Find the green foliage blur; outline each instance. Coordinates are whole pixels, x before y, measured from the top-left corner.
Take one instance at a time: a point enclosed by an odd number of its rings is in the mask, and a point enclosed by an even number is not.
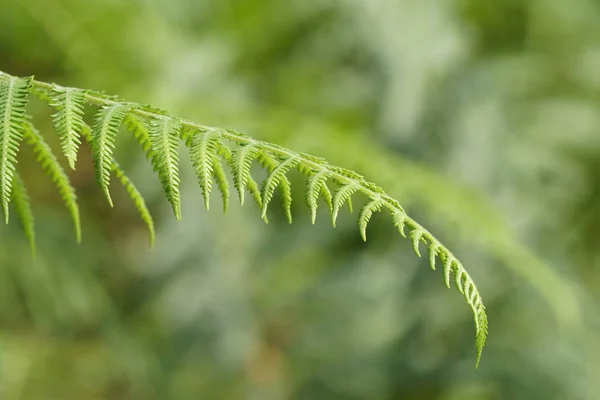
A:
[[[203,124],[232,128],[357,171],[386,190],[457,255],[478,284],[490,316],[490,336],[477,371],[471,311],[457,292],[444,287],[441,271],[431,271],[426,260],[417,259],[384,214],[373,217],[366,244],[361,241],[354,216],[344,211],[334,229],[324,208],[312,227],[299,179],[294,180],[294,223],[290,226],[274,201],[267,226],[254,205],[232,203],[227,215],[221,214],[218,193],[213,193],[211,211],[206,211],[190,165],[182,163],[183,221],[176,222],[147,161],[128,135],[120,136],[116,155],[148,201],[157,223],[157,244],[149,250],[147,233],[123,190],[113,184],[114,209],[110,209],[94,181],[89,152],[82,150],[76,171],[70,173],[82,206],[83,242],[77,246],[69,218],[55,189],[29,153],[20,160],[22,173],[30,188],[36,214],[38,251],[34,260],[17,221],[0,228],[0,399],[5,400],[166,399],[501,400],[600,400],[600,3],[590,0],[38,0],[0,1],[0,71],[115,94],[129,100],[152,104]],[[54,146],[48,109],[38,107],[39,126]]]

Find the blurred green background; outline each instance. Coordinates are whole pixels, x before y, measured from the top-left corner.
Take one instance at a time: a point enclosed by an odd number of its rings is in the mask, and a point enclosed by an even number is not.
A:
[[[148,250],[147,233],[122,188],[112,185],[117,207],[110,209],[96,185],[88,152],[82,149],[77,171],[70,173],[82,204],[83,243],[76,245],[70,220],[53,186],[37,164],[25,157],[20,168],[31,190],[37,222],[38,256],[33,260],[17,222],[0,228],[0,396],[3,400],[162,399],[378,399],[460,400],[525,399],[600,399],[600,2],[589,0],[7,0],[0,2],[0,71],[111,93],[132,101],[150,103],[203,124],[233,128],[352,169],[380,185],[456,253],[476,281],[489,311],[490,335],[479,369],[475,370],[474,330],[471,311],[457,292],[446,289],[440,271],[432,272],[425,261],[417,258],[383,215],[373,218],[367,244],[360,240],[355,216],[344,212],[334,230],[323,208],[312,227],[299,181],[295,181],[294,225],[288,225],[282,212],[274,205],[264,225],[254,204],[233,204],[225,217],[215,192],[210,213],[206,211],[190,165],[182,163],[183,221],[176,222],[147,161],[127,134],[120,137],[116,155],[145,196],[157,221],[157,245]],[[38,126],[52,138],[49,110],[38,108]]]

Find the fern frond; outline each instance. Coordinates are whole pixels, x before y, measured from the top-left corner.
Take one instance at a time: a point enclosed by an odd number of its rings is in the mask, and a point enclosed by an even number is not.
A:
[[[324,170],[313,173],[309,172],[309,176],[306,183],[305,198],[307,206],[311,209],[311,221],[314,226],[316,219],[316,214],[318,206],[318,201],[319,197],[327,187],[326,182],[329,177],[329,172]],[[331,196],[328,197],[331,199]]]
[[[225,155],[228,161],[230,157],[229,150],[220,143],[221,136],[219,132],[210,131],[200,134],[190,134],[189,141],[191,161],[197,176],[199,184],[201,188],[205,202],[205,206],[208,211],[209,207],[209,199],[213,184],[213,177],[217,184],[223,200],[223,211],[227,212],[229,197],[229,186],[225,172],[221,163],[220,155]]]
[[[292,223],[291,208],[291,185],[286,176],[287,172],[298,164],[298,159],[295,157],[288,158],[279,162],[273,158],[263,153],[259,155],[260,162],[267,167],[270,172],[266,179],[263,182],[261,187],[262,207],[262,218],[266,216],[268,205],[271,200],[275,190],[279,185],[282,195],[282,201],[286,216],[289,222]]]
[[[223,212],[226,213],[228,209],[229,197],[229,184],[220,158],[218,156],[213,159],[213,174],[216,181],[221,194],[223,205]],[[221,155],[228,151],[228,148],[221,147],[218,152]]]
[[[111,169],[119,180],[129,195],[142,219],[145,223],[149,232],[149,239],[150,247],[153,247],[155,239],[155,232],[153,219],[148,209],[143,197],[137,188],[125,173],[117,162],[113,161],[111,164]]]
[[[248,144],[243,144],[232,152],[231,163],[230,161],[232,172],[234,185],[239,195],[240,204],[244,205],[244,193],[250,179],[250,171],[253,160],[258,156],[259,148],[256,143],[246,143]],[[261,210],[262,208],[262,199],[261,201]]]
[[[405,237],[404,228],[406,227],[411,230],[408,235],[412,243],[413,250],[417,256],[421,257],[419,249],[419,243],[423,242],[428,245],[429,259],[429,263],[432,269],[435,271],[436,257],[439,257],[443,264],[444,281],[448,289],[451,287],[451,274],[455,273],[455,284],[457,289],[463,296],[473,312],[476,330],[476,349],[477,353],[476,366],[478,366],[487,336],[488,330],[488,323],[487,316],[483,302],[474,282],[463,266],[449,250],[445,247],[430,233],[424,228],[409,218],[403,210],[394,213],[393,218],[400,233]]]
[[[175,117],[151,106],[124,102],[115,97],[96,92],[85,91],[71,92],[84,97],[85,101],[100,108],[96,115],[93,132],[89,134],[87,125],[81,123],[80,99],[73,100],[77,105],[65,106],[66,99],[57,95],[66,93],[67,89],[56,85],[14,77],[0,73],[0,185],[0,191],[6,216],[16,164],[15,159],[22,130],[28,143],[33,146],[39,161],[55,182],[75,222],[78,241],[80,237],[79,216],[75,194],[64,171],[39,133],[25,118],[26,97],[32,81],[34,91],[42,100],[53,104],[59,109],[55,124],[70,164],[75,164],[79,132],[91,143],[96,179],[111,205],[109,191],[110,173],[114,172],[126,189],[148,227],[153,241],[154,230],[151,218],[141,195],[113,158],[116,135],[121,124],[131,131],[144,150],[159,178],[167,199],[171,204],[177,219],[181,217],[179,187],[179,145],[182,141],[190,150],[190,155],[207,207],[214,178],[222,194],[225,211],[228,203],[229,190],[224,165],[231,169],[233,184],[243,205],[246,189],[258,204],[265,222],[268,207],[277,188],[281,191],[282,202],[287,218],[291,223],[291,186],[287,175],[294,167],[307,177],[305,197],[314,224],[318,199],[322,197],[330,209],[332,224],[336,223],[340,208],[345,205],[352,211],[352,196],[360,194],[368,199],[358,214],[358,228],[362,238],[366,240],[366,229],[374,212],[386,209],[391,213],[393,222],[402,236],[408,237],[417,256],[422,256],[419,247],[422,242],[428,249],[430,267],[435,270],[436,258],[440,259],[446,286],[451,287],[451,275],[454,274],[454,284],[472,310],[475,323],[477,360],[478,364],[487,335],[488,323],[482,299],[472,279],[457,258],[427,230],[406,214],[402,206],[379,187],[355,172],[328,164],[325,160],[302,153],[298,153],[275,144],[256,140],[236,131],[205,126]],[[250,173],[255,159],[269,174],[259,186]],[[329,181],[338,187],[333,193],[329,188]]]
[[[359,185],[356,181],[351,181],[351,182],[344,184],[335,192],[333,196],[332,207],[332,224],[335,226],[340,207],[344,204],[347,203],[351,196],[359,190]]]
[[[350,197],[348,197],[347,201],[346,199],[346,203],[349,213],[352,214],[353,212],[353,207],[352,198]]]
[[[383,200],[380,198],[376,198],[365,205],[361,210],[359,214],[358,220],[358,224],[362,239],[366,242],[366,229],[369,222],[374,212],[377,212],[381,210],[384,204]]]
[[[409,217],[408,216],[404,210],[399,210],[393,213],[393,220],[394,224],[397,228],[402,237],[406,238],[407,237],[405,231],[405,224],[409,221]]]
[[[37,157],[37,161],[55,184],[71,216],[74,225],[76,236],[78,244],[81,240],[81,229],[79,207],[77,201],[77,197],[68,177],[49,146],[36,128],[28,121],[24,121],[24,137],[27,144],[31,145]]]
[[[251,195],[253,199],[260,209],[262,209],[262,200],[260,191],[256,182],[251,176],[248,170],[247,180],[245,184],[246,188]],[[227,147],[223,146],[219,152],[222,156],[226,162],[232,169],[232,173],[234,181],[234,185],[237,189],[236,180],[236,175],[233,168],[233,154]],[[240,195],[240,204],[244,205],[243,204],[244,198],[243,196],[244,190],[240,191],[236,189]],[[265,215],[262,219],[268,224],[268,219]],[[227,193],[227,201],[229,197]]]
[[[247,185],[247,189],[250,193],[251,194],[253,199],[260,209],[262,210],[262,199],[260,190],[257,183],[253,178],[249,176],[248,178]],[[261,216],[265,223],[268,223],[268,219],[267,215],[263,215]]]
[[[110,206],[113,207],[113,203],[109,191],[111,165],[115,144],[116,136],[120,126],[124,119],[130,107],[126,104],[122,103],[114,103],[116,104],[102,106],[95,116],[95,122],[92,131],[92,140],[91,145],[96,177],[96,179]]]
[[[279,184],[282,200],[282,206],[286,215],[286,218],[289,224],[293,223],[291,207],[292,203],[292,197],[291,184],[289,180],[288,180],[284,175]],[[263,213],[262,217],[266,219],[266,213]],[[263,209],[265,207],[263,202]]]
[[[431,268],[435,271],[436,267],[436,257],[438,254],[438,250],[440,249],[440,245],[437,243],[431,243],[429,246],[428,250],[429,256],[429,263]]]
[[[79,89],[73,88],[62,88],[55,85],[53,87],[54,97],[53,95],[51,105],[57,109],[57,112],[52,115],[54,126],[60,140],[62,150],[69,163],[70,168],[74,170],[78,151],[81,144],[80,135],[84,123],[83,119],[85,99],[85,92]]]
[[[32,78],[23,78],[10,77],[0,79],[0,195],[6,224],[9,220],[9,207],[13,178],[17,161],[16,159],[23,136],[23,123],[25,122],[27,98],[32,82]]]
[[[203,134],[194,135],[191,141],[190,150],[190,157],[200,185],[205,202],[205,206],[208,211],[209,208],[209,201],[213,183],[212,179],[215,165],[217,157],[217,151],[219,146],[220,134],[214,131],[210,131]]]
[[[31,252],[34,257],[36,252],[35,241],[34,218],[27,190],[25,185],[18,173],[15,173],[13,177],[12,194],[12,203],[13,203],[18,216],[29,244]]]
[[[125,116],[124,124],[127,130],[132,133],[145,154],[147,159],[152,159],[153,154],[152,151],[152,144],[150,140],[147,126],[141,121],[140,117],[134,115],[130,113]]]
[[[176,219],[181,220],[181,213],[179,187],[179,158],[178,153],[179,139],[179,135],[181,128],[181,122],[177,119],[166,117],[151,120],[150,127],[149,136],[152,146],[153,157],[152,158],[152,163],[156,172],[158,172],[160,181],[163,187],[164,192],[173,209]]]
[[[113,157],[110,164],[111,172],[113,172],[126,191],[133,202],[140,216],[145,223],[148,229],[150,247],[153,247],[155,239],[155,231],[153,219],[143,197],[135,185],[125,173],[120,165]],[[90,127],[85,122],[82,128],[81,133],[85,140],[91,145],[92,141],[92,136]]]
[[[424,239],[424,234],[425,234],[424,230],[419,227],[415,227],[410,233],[409,235],[414,253],[419,257],[421,257],[421,254],[419,249],[419,245],[422,239],[423,241]]]

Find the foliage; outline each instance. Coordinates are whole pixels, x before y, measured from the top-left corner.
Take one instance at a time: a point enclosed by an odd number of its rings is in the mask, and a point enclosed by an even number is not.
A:
[[[0,15],[0,71],[83,88],[97,88],[145,103],[158,104],[188,120],[237,128],[261,140],[320,157],[370,178],[458,256],[477,283],[493,326],[479,370],[472,369],[471,313],[459,297],[446,294],[442,275],[427,272],[428,257],[412,257],[411,240],[399,241],[386,209],[370,218],[366,244],[343,206],[334,230],[328,205],[320,197],[314,226],[305,205],[306,177],[294,167],[285,174],[291,184],[293,224],[288,224],[285,209],[271,206],[284,200],[277,187],[267,213],[269,224],[260,223],[255,196],[245,191],[245,206],[229,199],[226,218],[211,210],[225,205],[213,181],[207,213],[195,168],[184,142],[179,151],[181,221],[176,221],[153,166],[147,119],[140,126],[126,117],[116,138],[109,190],[116,207],[111,209],[94,179],[94,161],[84,128],[74,171],[63,156],[61,139],[52,134],[56,109],[30,95],[27,110],[76,191],[84,240],[77,245],[59,193],[35,160],[37,154],[24,136],[18,156],[17,175],[23,181],[35,221],[36,258],[24,236],[14,179],[9,225],[0,229],[0,396],[7,399],[88,398],[158,399],[169,398],[363,400],[371,399],[586,400],[598,398],[600,367],[599,169],[599,5],[588,0],[416,2],[412,1],[242,0],[49,1],[19,0],[4,3]],[[148,230],[128,196],[133,187],[151,215],[157,243],[147,247]],[[250,169],[258,194],[272,163],[258,158]],[[232,197],[238,197],[225,151],[219,155]],[[82,116],[90,133],[98,107],[87,105]],[[352,196],[357,213],[367,198],[359,192]]]
[[[50,104],[58,110],[53,116],[56,131],[65,157],[74,169],[81,135],[90,143],[97,182],[112,208],[113,204],[109,190],[111,172],[115,172],[135,203],[142,217],[148,225],[152,242],[154,235],[152,220],[141,195],[123,171],[119,169],[113,155],[117,133],[127,117],[138,128],[137,137],[142,148],[149,139],[152,166],[159,176],[165,196],[171,204],[176,218],[181,220],[179,164],[179,143],[182,139],[190,149],[190,155],[208,210],[213,178],[222,192],[223,199],[229,199],[228,186],[223,169],[223,159],[231,169],[234,184],[243,205],[245,190],[250,191],[259,205],[264,220],[276,188],[281,188],[282,201],[289,223],[291,223],[291,184],[286,175],[294,167],[306,177],[305,197],[314,224],[319,197],[323,198],[331,213],[331,220],[334,227],[341,207],[345,204],[352,208],[352,195],[360,191],[369,199],[358,214],[358,226],[362,238],[366,241],[367,226],[374,213],[387,208],[401,236],[410,238],[415,255],[421,257],[419,246],[422,242],[427,246],[430,267],[435,270],[437,257],[442,261],[445,285],[449,288],[452,274],[457,289],[462,294],[473,311],[476,331],[477,365],[480,359],[487,334],[488,323],[483,302],[475,284],[458,259],[427,230],[406,214],[398,202],[390,197],[380,188],[352,171],[330,165],[324,160],[251,138],[235,131],[204,126],[163,113],[151,107],[122,101],[107,95],[35,81],[31,78],[18,78],[0,72],[0,114],[4,123],[2,127],[2,158],[0,162],[3,201],[5,218],[8,223],[12,183],[15,178],[16,159],[20,142],[24,135],[38,155],[38,161],[49,174],[57,186],[73,219],[78,242],[82,238],[77,201],[69,180],[43,138],[28,119],[25,108],[31,87],[43,100],[52,99]],[[34,242],[31,209],[21,181],[19,179],[14,201],[22,218],[29,241]],[[256,159],[269,172],[259,189],[251,177],[251,166]],[[94,125],[90,132],[83,119],[85,101],[100,107],[94,118]],[[331,184],[337,187],[332,193]]]

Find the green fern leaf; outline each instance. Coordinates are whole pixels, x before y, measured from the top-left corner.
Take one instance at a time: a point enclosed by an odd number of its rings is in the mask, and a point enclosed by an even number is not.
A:
[[[485,311],[485,307],[482,303],[478,292],[476,288],[474,288],[473,304],[476,304],[475,312],[476,330],[476,368],[477,368],[481,359],[483,347],[485,346],[486,341],[488,333],[488,320],[487,315]]]
[[[291,186],[286,173],[296,166],[308,179],[305,195],[314,224],[319,194],[329,206],[334,227],[340,209],[345,203],[352,212],[352,194],[359,192],[369,199],[358,215],[359,232],[366,239],[366,228],[374,212],[385,208],[391,212],[394,224],[405,238],[407,228],[414,252],[420,257],[419,245],[422,241],[428,246],[430,266],[435,269],[436,256],[442,261],[445,284],[449,287],[452,272],[457,290],[463,295],[473,312],[476,330],[477,364],[480,359],[488,328],[487,318],[481,297],[473,281],[457,258],[423,227],[407,215],[398,202],[390,197],[380,188],[353,171],[329,165],[325,160],[290,150],[275,144],[255,140],[234,130],[214,128],[175,118],[163,111],[151,106],[122,102],[116,97],[97,92],[79,90],[85,101],[100,107],[95,119],[93,132],[84,124],[81,111],[75,106],[64,106],[67,100],[61,97],[68,89],[43,82],[33,81],[33,92],[43,101],[59,109],[54,118],[61,140],[63,149],[71,166],[75,165],[76,154],[79,144],[78,128],[82,126],[80,134],[91,144],[97,181],[112,206],[108,189],[111,172],[114,172],[126,189],[149,228],[152,241],[154,236],[152,220],[140,194],[115,161],[113,155],[116,134],[122,122],[133,133],[157,172],[165,194],[179,220],[180,214],[178,163],[179,142],[183,141],[187,147],[192,147],[191,155],[207,205],[214,178],[222,194],[225,211],[227,207],[229,189],[221,157],[231,169],[234,184],[243,205],[245,190],[249,191],[260,208],[262,217],[267,221],[266,211],[277,186],[281,191],[283,204],[287,217],[291,222]],[[24,188],[19,187],[11,193],[11,185],[18,186],[15,176],[16,156],[22,135],[33,147],[39,161],[55,182],[75,221],[77,236],[80,241],[79,215],[74,191],[66,175],[47,144],[25,117],[25,105],[30,88],[27,79],[16,78],[0,73],[0,167],[0,193],[6,218],[8,218],[8,200],[17,201]],[[255,158],[269,173],[260,188],[252,178],[250,171]],[[327,181],[332,181],[339,185],[332,197]],[[213,139],[205,134],[219,132]],[[233,143],[233,152],[225,143]],[[200,131],[205,138],[195,138]]]
[[[152,153],[153,151],[152,163],[155,171],[159,173],[159,178],[166,196],[172,207],[177,220],[181,220],[181,212],[179,188],[180,179],[179,178],[179,136],[181,128],[181,122],[177,119],[166,117],[153,119],[150,124],[149,138],[152,144]]]
[[[353,212],[353,207],[352,198],[350,197],[348,197],[346,201],[346,203],[349,213],[352,214]]]
[[[73,88],[61,88],[55,85],[53,87],[54,96],[53,96],[50,104],[58,110],[58,111],[52,115],[54,126],[60,140],[62,150],[69,163],[70,168],[74,170],[79,148],[81,144],[80,135],[84,123],[83,119],[85,99],[85,92],[79,89]]]
[[[486,340],[488,331],[488,322],[483,303],[475,284],[459,261],[448,251],[444,249],[440,244],[435,241],[436,248],[438,249],[438,253],[444,262],[444,280],[447,287],[450,288],[450,277],[453,271],[455,274],[455,283],[458,290],[463,296],[471,308],[473,312],[476,331],[476,350],[477,354],[476,363],[476,368],[481,358],[482,350]]]
[[[190,157],[200,185],[204,199],[206,209],[209,210],[209,205],[210,193],[212,189],[214,168],[217,156],[217,151],[219,146],[220,134],[215,131],[209,131],[205,133],[199,133],[193,136],[190,147]]]
[[[423,239],[424,233],[423,229],[415,228],[410,232],[410,237],[414,253],[419,257],[421,257],[420,250],[419,252],[419,247],[420,241]]]
[[[132,133],[145,154],[147,159],[152,159],[153,154],[152,151],[152,144],[150,140],[147,126],[140,120],[140,118],[130,113],[126,115],[124,120],[124,124],[127,130]]]
[[[291,184],[289,180],[285,177],[280,181],[279,186],[282,198],[282,205],[284,209],[288,223],[292,224],[293,221],[292,216],[292,212],[291,208],[292,204],[292,197]],[[263,217],[264,218],[266,217],[266,213]]]
[[[251,166],[253,161],[257,156],[259,152],[259,148],[253,143],[246,144],[239,147],[232,152],[231,163],[230,161],[232,172],[234,185],[239,194],[240,204],[244,205],[244,192],[251,178],[250,173]],[[259,206],[262,208],[262,199]]]
[[[150,247],[153,247],[155,239],[155,232],[153,219],[149,211],[142,195],[133,183],[124,172],[118,163],[114,159],[111,165],[111,169],[119,180],[129,195],[142,219],[145,223],[149,232],[149,239]]]
[[[120,126],[130,108],[129,105],[122,103],[116,103],[101,107],[95,117],[95,123],[92,130],[92,140],[91,145],[96,177],[96,179],[110,206],[114,207],[109,190],[111,165],[113,158],[116,136]]]
[[[77,242],[81,242],[81,232],[79,208],[77,201],[77,197],[68,177],[60,164],[54,155],[50,147],[39,132],[29,121],[25,121],[24,126],[24,135],[26,143],[31,145],[37,157],[37,161],[51,178],[55,184],[70,214],[74,224]]]
[[[327,183],[326,183],[322,186],[321,193],[323,198],[328,207],[330,215],[334,214],[333,213],[333,197]]]
[[[445,257],[444,266],[444,280],[447,288],[450,288],[450,277],[452,272],[454,268],[459,269],[458,268],[457,260],[452,256],[449,255]]]
[[[223,205],[223,212],[226,213],[228,209],[229,197],[229,186],[227,177],[221,163],[221,160],[218,156],[213,159],[213,173],[219,189],[221,193]],[[220,146],[218,153],[220,155],[229,150]]]
[[[9,207],[13,178],[17,161],[16,159],[23,136],[23,123],[25,122],[27,98],[32,82],[32,78],[23,78],[9,77],[0,79],[0,196],[2,200],[2,206],[6,224],[9,220]]]
[[[251,176],[248,169],[248,175],[246,176],[245,189],[251,194],[253,199],[260,209],[262,209],[262,200],[260,191],[256,182]],[[236,153],[230,151],[227,147],[224,146],[220,148],[219,153],[224,158],[225,162],[229,165],[232,170],[234,185],[237,189],[236,182],[236,175],[234,167],[233,155]],[[236,189],[240,195],[240,204],[243,204],[244,198],[243,194],[245,190],[240,191]],[[266,215],[262,219],[268,224],[268,219]],[[241,174],[237,176],[241,178]],[[241,182],[241,179],[238,180]]]
[[[463,278],[467,278],[466,277],[463,271],[459,270],[457,270],[455,274],[455,285],[460,293],[465,294],[465,288],[469,288],[470,286],[468,281],[463,280]],[[470,293],[469,296],[470,298]]]
[[[405,230],[405,225],[408,219],[408,217],[406,213],[402,210],[394,213],[393,214],[393,218],[394,224],[397,228],[402,236],[402,237],[406,238],[407,237],[404,228]]]
[[[246,188],[250,193],[251,194],[253,199],[260,209],[262,210],[262,200],[260,188],[258,186],[257,182],[250,176],[249,175]],[[268,219],[267,215],[263,215],[261,216],[265,223],[268,223]]]
[[[440,245],[438,243],[434,242],[429,245],[428,251],[429,253],[429,263],[433,271],[434,270],[436,269],[436,257],[438,254],[438,250],[440,249]]]
[[[141,194],[134,184],[125,173],[122,168],[113,157],[111,161],[111,171],[115,173],[115,175],[126,191],[133,202],[140,216],[147,226],[149,233],[149,237],[150,247],[153,247],[155,239],[155,231],[153,219]],[[85,123],[82,127],[81,133],[90,145],[92,141],[91,129]]]
[[[291,221],[291,184],[286,176],[282,175],[279,185],[282,197],[282,204],[288,221]],[[258,154],[257,159],[260,165],[270,173],[280,164],[273,156],[266,152],[260,151]],[[264,207],[264,198],[261,183],[261,189],[259,192],[259,196],[261,200],[260,206],[262,219],[268,223],[267,214],[263,211]]]
[[[291,224],[291,184],[285,175],[289,170],[297,165],[298,160],[294,157],[284,160],[278,164],[273,158],[260,155],[269,160],[267,164],[270,170],[269,174],[263,182],[261,187],[262,207],[262,216],[264,217],[267,211],[268,205],[271,200],[275,190],[279,185],[281,189],[283,204],[288,220]]]
[[[12,203],[13,203],[27,239],[33,256],[35,257],[36,250],[35,243],[34,218],[31,208],[29,196],[25,185],[18,173],[15,173],[13,177],[12,194]]]
[[[356,192],[358,191],[359,186],[357,182],[349,182],[351,183],[344,184],[334,193],[332,202],[333,206],[332,217],[332,222],[333,226],[335,226],[340,207],[345,203],[347,203],[348,199]]]
[[[376,198],[364,206],[359,213],[358,224],[362,239],[366,242],[366,229],[369,222],[374,212],[380,211],[384,204],[383,200],[380,198]]]
[[[323,170],[312,174],[308,177],[306,185],[305,198],[307,204],[311,211],[311,221],[314,226],[316,219],[316,214],[318,206],[318,198],[325,190],[329,191],[326,185],[326,182],[329,177],[329,171]],[[329,192],[329,198],[331,201],[331,195]],[[327,196],[325,196],[326,202],[327,200]],[[330,200],[327,204],[331,204]]]
[[[218,132],[213,129],[201,129],[197,127],[193,127],[182,125],[182,128],[180,132],[180,138],[184,143],[186,147],[191,147],[192,141],[196,135],[211,132]],[[220,135],[220,130],[219,133]]]

